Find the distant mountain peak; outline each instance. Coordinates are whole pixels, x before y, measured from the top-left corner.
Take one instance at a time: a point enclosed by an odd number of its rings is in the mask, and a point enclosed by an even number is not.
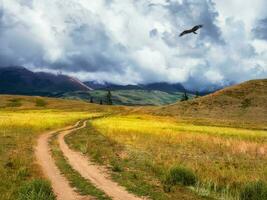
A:
[[[0,93],[5,94],[44,94],[65,92],[78,91],[88,91],[92,89],[77,79],[66,75],[57,75],[45,72],[33,72],[29,70],[24,67],[18,66],[11,66],[9,67],[0,67]]]

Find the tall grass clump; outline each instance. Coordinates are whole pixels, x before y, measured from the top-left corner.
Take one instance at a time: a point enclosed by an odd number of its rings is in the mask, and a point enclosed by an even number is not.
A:
[[[34,180],[21,187],[21,188],[19,191],[18,200],[56,200],[56,198],[53,192],[49,182],[39,179],[35,179],[37,180]]]
[[[258,182],[249,183],[243,187],[243,188],[240,193],[240,199],[243,200],[267,200],[267,184],[265,182],[261,181],[256,181]]]
[[[171,186],[180,185],[187,186],[191,186],[195,185],[197,181],[197,177],[196,176],[192,170],[181,166],[174,166],[169,169],[165,176],[165,181],[164,179],[165,184]]]

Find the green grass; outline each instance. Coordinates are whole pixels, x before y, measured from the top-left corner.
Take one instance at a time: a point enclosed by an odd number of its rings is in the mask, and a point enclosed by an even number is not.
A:
[[[178,92],[174,93],[170,93],[158,91],[150,90],[152,91],[142,90],[115,90],[117,91],[112,91],[111,90],[113,103],[116,105],[130,105],[128,106],[137,105],[161,105],[170,104],[180,100],[182,97],[183,93]],[[93,90],[95,91],[85,92],[72,92],[63,94],[62,98],[70,99],[74,99],[85,100],[89,101],[91,96],[93,97],[95,103],[99,103],[101,98],[105,103],[107,92],[108,91],[98,90]],[[189,97],[191,98],[194,96],[189,94]]]
[[[240,196],[241,200],[266,200],[267,198],[267,184],[261,181],[256,181],[258,182],[248,183],[242,190]]]
[[[19,191],[18,200],[56,200],[56,197],[53,192],[50,183],[44,180],[40,179],[36,179],[36,180],[29,181],[28,183],[21,187]]]
[[[64,175],[69,181],[72,187],[76,188],[78,192],[82,195],[89,195],[95,197],[99,200],[108,200],[112,199],[108,197],[104,194],[104,192],[96,188],[92,183],[85,179],[68,164],[64,156],[59,147],[59,145],[56,139],[56,134],[52,139],[50,143],[50,144],[52,148],[52,154],[57,166]]]

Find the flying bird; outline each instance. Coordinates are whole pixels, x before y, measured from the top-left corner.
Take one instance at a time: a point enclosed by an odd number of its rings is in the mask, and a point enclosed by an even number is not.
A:
[[[180,35],[181,38],[183,35],[184,35],[192,33],[197,34],[197,32],[195,32],[204,26],[202,25],[199,25],[195,26],[191,29],[183,31]]]

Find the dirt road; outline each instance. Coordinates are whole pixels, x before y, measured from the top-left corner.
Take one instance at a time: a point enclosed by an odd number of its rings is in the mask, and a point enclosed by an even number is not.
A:
[[[37,161],[40,165],[42,169],[44,174],[51,182],[53,190],[56,195],[58,200],[90,200],[95,198],[87,197],[83,197],[78,194],[69,184],[66,178],[62,175],[61,174],[54,161],[51,154],[49,146],[49,138],[54,134],[61,131],[68,130],[75,130],[77,127],[79,123],[77,123],[73,126],[70,126],[63,129],[46,133],[40,136],[35,150],[35,154],[37,158]]]
[[[48,177],[52,184],[53,189],[56,195],[58,200],[91,200],[96,198],[90,197],[83,197],[78,194],[69,184],[66,178],[61,174],[54,161],[51,154],[49,146],[49,138],[53,136],[55,133],[59,133],[58,139],[60,147],[64,155],[71,166],[83,177],[88,180],[104,192],[114,200],[141,200],[141,199],[130,193],[126,191],[126,189],[120,186],[109,178],[105,171],[102,167],[96,165],[89,161],[87,157],[83,156],[81,153],[71,150],[65,142],[64,137],[72,132],[82,128],[86,128],[86,122],[83,122],[82,126],[79,126],[79,122],[73,126],[67,127],[64,129],[55,131],[41,135],[39,139],[38,138],[38,143],[35,151],[38,163],[40,164],[45,175]]]
[[[90,180],[95,186],[103,191],[114,200],[140,200],[142,199],[135,196],[136,195],[131,194],[125,190],[126,189],[120,186],[109,178],[108,177],[104,169],[99,166],[96,165],[88,160],[87,157],[83,156],[81,153],[71,150],[65,142],[64,138],[66,135],[71,133],[73,131],[64,131],[60,133],[58,139],[60,147],[64,155],[68,160],[69,164],[77,171],[86,179]],[[82,127],[86,127],[86,123],[85,121]]]

